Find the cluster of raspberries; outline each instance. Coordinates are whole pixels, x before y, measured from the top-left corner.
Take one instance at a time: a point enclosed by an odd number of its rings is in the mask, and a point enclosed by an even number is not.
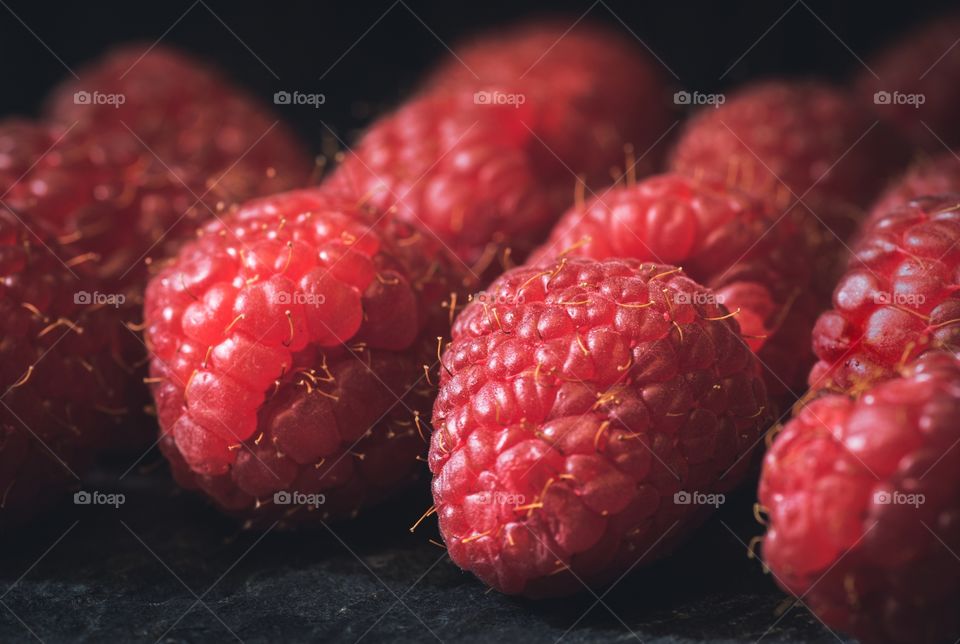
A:
[[[165,48],[137,45],[118,49],[51,92],[41,119],[10,119],[0,121],[0,307],[3,313],[0,343],[0,529],[14,525],[45,508],[70,487],[78,485],[86,467],[105,451],[143,450],[155,441],[145,409],[150,399],[141,382],[145,375],[146,353],[140,334],[144,289],[155,259],[162,259],[193,234],[198,223],[221,215],[239,201],[308,183],[314,162],[292,134],[259,104],[215,71],[180,53]]]
[[[960,108],[960,18],[911,34],[846,89],[819,80],[762,82],[735,89],[720,106],[699,110],[681,127],[660,63],[630,38],[595,25],[537,21],[465,43],[426,78],[411,100],[374,122],[319,185],[310,186],[314,163],[288,130],[216,72],[172,50],[132,47],[111,53],[53,92],[42,120],[0,122],[0,305],[5,313],[0,353],[0,527],[10,526],[58,498],[103,451],[145,447],[144,382],[149,384],[161,449],[177,482],[251,525],[320,523],[348,518],[417,481],[428,463],[438,524],[452,561],[502,592],[542,598],[615,581],[635,568],[669,554],[709,516],[715,501],[754,477],[766,442],[757,508],[768,524],[762,558],[775,579],[830,626],[872,641],[937,641],[960,634],[960,448],[960,163],[952,152],[910,159],[960,140],[955,112]],[[891,89],[926,96],[921,107],[881,99]]]

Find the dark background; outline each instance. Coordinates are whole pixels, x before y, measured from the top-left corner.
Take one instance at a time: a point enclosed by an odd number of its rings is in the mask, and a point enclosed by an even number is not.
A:
[[[545,13],[568,15],[571,23],[581,16],[633,32],[674,72],[676,85],[707,92],[758,77],[774,75],[824,75],[841,81],[846,74],[859,71],[858,57],[864,60],[879,46],[912,25],[957,5],[948,1],[851,2],[831,0],[759,0],[754,2],[605,0],[601,2],[561,0],[486,0],[479,2],[396,0],[354,0],[345,2],[204,0],[170,1],[152,3],[104,1],[51,3],[34,0],[3,0],[19,19],[0,5],[0,76],[6,83],[0,95],[0,113],[34,114],[51,86],[69,74],[63,63],[75,70],[116,43],[139,40],[179,46],[214,63],[267,102],[278,89],[325,93],[327,103],[318,110],[305,106],[282,106],[280,113],[319,149],[326,130],[317,122],[320,118],[338,133],[349,134],[368,123],[376,113],[400,100],[412,89],[423,73],[462,37]]]
[[[301,534],[250,533],[190,495],[174,492],[157,454],[118,482],[129,462],[93,476],[85,488],[124,492],[127,504],[118,509],[64,505],[42,521],[0,541],[0,641],[275,641],[328,640],[345,642],[411,640],[578,642],[599,640],[783,642],[836,640],[804,607],[793,604],[746,554],[746,542],[763,531],[751,518],[752,489],[733,499],[675,556],[628,578],[601,599],[587,593],[567,600],[537,603],[498,596],[455,568],[428,538],[436,538],[435,523],[428,521],[413,535],[406,529],[431,501],[421,488],[352,522]],[[214,63],[266,102],[280,89],[324,93],[327,103],[320,108],[284,106],[278,111],[319,151],[327,141],[323,122],[348,140],[379,112],[405,97],[423,72],[463,36],[550,10],[630,28],[675,73],[677,86],[708,92],[769,75],[822,75],[841,81],[877,48],[912,25],[947,9],[950,2],[916,1],[908,3],[798,2],[485,2],[480,5],[449,2],[275,2],[50,3],[4,0],[0,1],[0,114],[35,115],[48,88],[118,42],[141,40],[179,46]]]

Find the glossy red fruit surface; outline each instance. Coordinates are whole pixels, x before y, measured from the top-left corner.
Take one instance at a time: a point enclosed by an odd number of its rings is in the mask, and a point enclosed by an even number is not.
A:
[[[472,97],[441,94],[417,99],[373,124],[326,184],[378,213],[391,213],[443,243],[467,266],[480,275],[497,259],[496,255],[508,246],[519,260],[542,238],[573,196],[575,177],[562,168],[545,170],[535,162],[540,145],[523,121],[527,106],[473,104]]]
[[[209,223],[148,286],[146,306],[147,338],[152,351],[151,375],[162,435],[161,446],[180,484],[202,490],[224,509],[252,520],[281,518],[290,521],[347,516],[403,487],[415,476],[423,446],[414,412],[427,412],[433,394],[423,364],[436,365],[437,336],[445,332],[448,314],[443,304],[456,284],[444,254],[430,240],[404,224],[386,220],[373,228],[349,201],[314,190],[285,193],[249,202],[223,220]]]
[[[960,544],[960,453],[955,448],[960,435],[956,421],[960,410],[960,368],[952,355],[935,352],[926,354],[899,375],[865,390],[858,399],[832,394],[813,400],[780,432],[765,459],[759,497],[770,523],[763,547],[765,562],[782,588],[798,596],[826,625],[868,642],[938,642],[955,640],[960,631],[956,606],[960,596],[960,564],[955,555]]]
[[[534,596],[565,594],[583,589],[577,579],[593,585],[608,582],[640,562],[649,562],[666,553],[706,517],[716,501],[742,481],[767,420],[767,400],[759,366],[724,307],[699,301],[710,293],[673,267],[628,260],[596,261],[574,258],[552,265],[509,270],[470,304],[455,321],[452,342],[442,356],[441,388],[435,404],[429,461],[433,477],[433,494],[441,532],[453,561],[501,592]]]
[[[758,200],[714,180],[693,178],[674,173],[651,176],[634,184],[613,187],[566,212],[545,244],[535,252],[530,262],[545,261],[558,256],[579,256],[601,259],[624,257],[650,262],[680,264],[688,276],[715,291],[711,297],[734,312],[746,342],[758,353],[771,396],[797,398],[802,394],[814,356],[809,347],[809,333],[822,307],[813,286],[818,238],[791,218],[782,218]]]
[[[813,332],[813,348],[819,360],[810,374],[810,387],[856,393],[897,373],[898,369],[925,351],[937,348],[956,351],[960,341],[960,304],[956,294],[960,288],[960,195],[949,194],[916,199],[881,216],[874,216],[861,234],[846,272],[837,284],[833,296],[833,309],[820,315]]]

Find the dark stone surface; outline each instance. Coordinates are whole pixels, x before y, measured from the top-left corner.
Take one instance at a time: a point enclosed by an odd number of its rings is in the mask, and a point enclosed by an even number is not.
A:
[[[435,519],[427,520],[413,535],[407,530],[430,501],[421,488],[350,523],[321,527],[312,533],[246,532],[192,495],[175,492],[162,466],[147,474],[134,472],[118,483],[116,475],[102,474],[87,482],[84,489],[123,493],[127,500],[120,508],[65,504],[50,517],[0,542],[0,641],[144,641],[354,642],[358,641],[553,642],[627,641],[662,642],[831,642],[836,638],[800,605],[781,613],[790,604],[755,560],[748,560],[744,543],[762,530],[752,519],[750,490],[729,501],[696,537],[670,559],[633,573],[607,592],[587,593],[569,599],[535,602],[509,598],[487,590],[469,574],[462,573],[429,538],[436,537]]]

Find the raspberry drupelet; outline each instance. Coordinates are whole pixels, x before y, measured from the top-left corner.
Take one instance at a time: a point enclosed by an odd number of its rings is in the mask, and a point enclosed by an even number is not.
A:
[[[960,566],[955,553],[960,551],[960,450],[955,449],[960,435],[956,419],[960,416],[960,366],[954,356],[943,352],[929,352],[895,376],[866,390],[858,399],[830,393],[813,401],[785,426],[766,455],[759,493],[761,508],[768,517],[768,531],[762,547],[765,562],[782,588],[798,596],[824,623],[866,642],[953,642],[960,634],[960,620],[956,609],[960,596]]]
[[[211,222],[149,284],[146,300],[147,339],[152,351],[151,374],[162,436],[161,447],[181,485],[202,490],[226,511],[253,520],[331,518],[345,517],[401,488],[416,475],[424,441],[418,434],[417,412],[429,410],[432,386],[423,364],[436,365],[438,338],[450,324],[444,302],[460,279],[436,244],[416,230],[387,218],[372,227],[352,202],[315,190],[290,192],[248,202],[220,221]],[[275,493],[286,492],[290,505],[274,504]],[[318,507],[309,501],[322,493],[326,501]]]
[[[819,360],[810,374],[810,386],[858,394],[875,382],[894,376],[899,369],[924,351],[937,348],[955,351],[960,347],[960,302],[957,298],[960,279],[960,194],[948,194],[914,200],[885,214],[872,217],[854,249],[847,271],[837,284],[833,296],[833,309],[820,315],[813,332],[813,348]]]
[[[596,261],[574,258],[546,266],[525,266],[508,271],[461,312],[442,360],[441,387],[435,404],[429,461],[433,477],[433,494],[441,532],[453,561],[501,592],[534,596],[565,594],[582,588],[576,579],[599,585],[667,553],[709,513],[707,506],[682,503],[681,492],[726,493],[742,481],[769,416],[765,389],[756,359],[739,336],[737,324],[724,307],[709,302],[709,292],[672,267],[629,260]]]

